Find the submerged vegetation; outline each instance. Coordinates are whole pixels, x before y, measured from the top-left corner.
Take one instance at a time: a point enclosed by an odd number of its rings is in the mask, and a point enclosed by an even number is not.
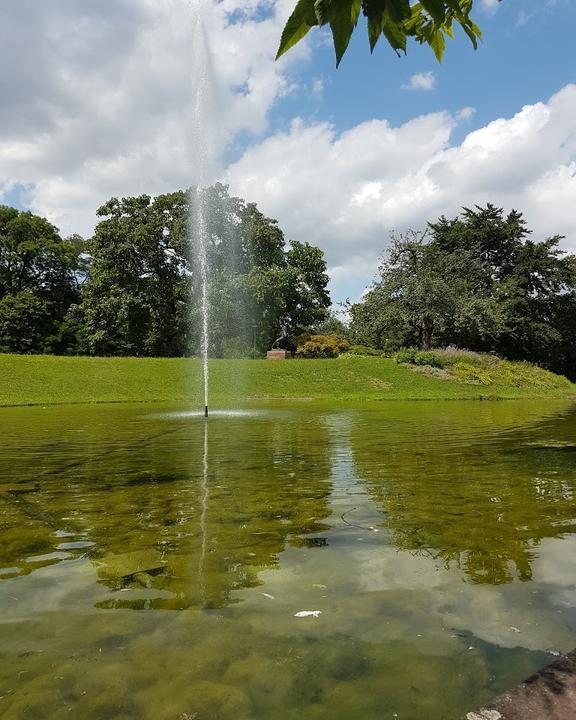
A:
[[[209,424],[169,407],[99,406],[4,409],[0,413],[3,440],[0,452],[1,491],[2,645],[0,713],[8,720],[80,718],[84,720],[270,720],[340,720],[384,718],[453,719],[542,666],[556,652],[570,648],[573,638],[573,584],[576,415],[562,403],[430,403],[393,403],[367,409],[290,407],[275,402],[252,416],[214,416]],[[320,617],[295,618],[304,609],[321,611]],[[324,362],[275,364],[314,368]]]
[[[226,406],[269,399],[371,401],[396,400],[532,398],[576,398],[576,387],[565,378],[526,363],[515,363],[484,356],[462,360],[440,367],[437,363],[420,365],[377,356],[364,357],[346,353],[335,359],[299,359],[277,362],[246,360],[210,360],[211,396],[215,405]],[[201,404],[202,388],[200,360],[194,359],[61,357],[0,355],[0,405],[112,402],[173,401]]]

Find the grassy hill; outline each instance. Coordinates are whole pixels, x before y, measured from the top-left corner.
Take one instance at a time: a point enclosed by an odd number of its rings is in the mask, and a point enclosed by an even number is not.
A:
[[[300,399],[374,401],[412,399],[576,398],[576,387],[566,379],[525,363],[512,363],[493,359],[479,368],[464,364],[450,370],[401,364],[390,358],[344,356],[331,360],[292,360],[288,361],[210,360],[211,404],[215,406],[234,405],[243,401],[273,399]],[[102,358],[0,355],[0,405],[153,401],[186,401],[202,405],[201,363],[198,359]]]

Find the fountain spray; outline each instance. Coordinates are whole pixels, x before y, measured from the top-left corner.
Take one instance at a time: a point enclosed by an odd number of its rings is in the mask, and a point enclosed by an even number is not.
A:
[[[204,417],[208,418],[209,398],[209,367],[208,363],[209,345],[209,269],[208,252],[209,232],[207,224],[207,210],[202,187],[207,184],[216,153],[217,139],[214,130],[214,96],[215,80],[203,19],[204,0],[193,0],[194,23],[192,41],[192,74],[193,90],[192,135],[193,149],[195,161],[196,188],[192,188],[190,202],[190,235],[198,261],[200,272],[200,289],[202,318],[201,333],[201,348],[204,388]]]

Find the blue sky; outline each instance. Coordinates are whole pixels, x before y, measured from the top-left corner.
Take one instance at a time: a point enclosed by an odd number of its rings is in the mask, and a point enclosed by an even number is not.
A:
[[[463,32],[458,32],[455,42],[448,42],[444,63],[438,64],[429,48],[413,44],[406,56],[397,57],[384,40],[380,41],[371,57],[368,49],[364,19],[361,19],[348,51],[339,68],[335,69],[333,49],[323,42],[315,42],[311,60],[300,72],[301,77],[323,79],[324,93],[321,102],[304,92],[296,93],[277,105],[272,112],[273,124],[280,126],[295,114],[330,120],[342,131],[372,117],[385,117],[393,124],[400,124],[419,114],[446,110],[455,112],[464,107],[474,107],[476,112],[471,126],[479,127],[496,118],[513,115],[524,105],[546,99],[561,87],[576,80],[576,53],[574,43],[574,29],[576,25],[576,3],[569,0],[503,0],[496,9],[487,11],[477,2],[476,20],[483,30],[483,40],[476,52]],[[409,91],[402,88],[412,75],[430,71],[437,77],[434,91]]]
[[[576,191],[576,63],[572,34],[576,23],[576,3],[572,0],[475,0],[475,16],[485,35],[477,52],[463,35],[448,43],[444,63],[439,65],[428,48],[411,45],[407,57],[398,58],[383,40],[370,57],[363,18],[338,71],[326,30],[313,32],[277,64],[274,59],[279,37],[294,0],[195,0],[203,4],[204,23],[213,53],[218,106],[205,117],[214,140],[214,177],[229,183],[233,192],[257,203],[265,213],[278,219],[287,237],[312,242],[324,249],[330,270],[334,299],[357,298],[370,283],[391,232],[423,227],[441,213],[455,214],[462,205],[490,202],[523,211],[536,236],[564,233],[566,249],[576,249],[576,217],[572,211]],[[155,194],[185,187],[197,180],[197,152],[191,129],[191,85],[195,76],[192,29],[195,6],[188,0],[50,0],[3,0],[0,30],[0,165],[0,202],[29,208],[50,218],[64,233],[92,234],[96,209],[112,195]]]

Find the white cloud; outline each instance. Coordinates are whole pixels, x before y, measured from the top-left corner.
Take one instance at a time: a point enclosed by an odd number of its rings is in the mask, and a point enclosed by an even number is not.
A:
[[[481,0],[481,5],[484,10],[491,14],[497,10],[501,0]]]
[[[471,119],[475,113],[475,108],[471,107],[465,107],[458,111],[456,116],[458,120],[462,120],[463,121]]]
[[[311,91],[312,95],[316,97],[321,98],[324,92],[324,82],[322,78],[315,78],[312,83],[311,87]]]
[[[421,226],[441,213],[456,214],[460,205],[489,202],[523,210],[538,235],[568,234],[567,246],[576,248],[576,215],[572,212],[576,189],[576,86],[568,86],[548,101],[525,107],[515,116],[494,121],[454,144],[453,129],[473,116],[473,109],[424,115],[395,128],[384,119],[372,119],[339,134],[330,123],[293,121],[288,130],[262,139],[273,103],[294,88],[293,66],[308,55],[307,43],[297,45],[279,64],[273,61],[279,34],[294,0],[226,0],[209,4],[206,22],[217,72],[218,136],[221,146],[241,133],[252,133],[253,146],[226,172],[233,191],[259,204],[266,213],[278,218],[288,237],[309,240],[326,250],[337,295],[358,294],[373,274],[391,230]],[[49,218],[65,232],[91,232],[97,206],[111,196],[170,191],[194,182],[197,171],[192,148],[192,10],[187,0],[104,0],[79,3],[74,0],[3,0],[0,30],[0,158],[0,199],[16,184],[22,185],[33,209]],[[323,86],[320,78],[311,78],[304,91],[320,95]]]
[[[31,207],[48,217],[65,231],[91,232],[97,206],[113,194],[157,193],[193,183],[197,164],[193,162],[191,121],[193,69],[193,7],[188,0],[106,0],[79,3],[74,0],[29,0],[3,0],[0,30],[0,140],[0,191],[6,192],[17,183],[29,186]],[[207,3],[205,16],[218,82],[214,84],[222,111],[218,115],[218,136],[222,146],[241,131],[258,134],[266,130],[268,113],[274,102],[292,87],[287,69],[307,53],[306,43],[276,64],[273,59],[281,29],[292,0],[224,0],[219,3]]]
[[[427,71],[428,72],[419,73],[412,75],[408,82],[402,86],[403,89],[416,90],[422,90],[429,91],[435,88],[436,78],[433,72]]]
[[[421,116],[395,128],[384,120],[371,120],[339,135],[330,124],[295,121],[287,132],[275,134],[247,151],[239,161],[229,168],[228,176],[233,192],[257,200],[263,211],[277,218],[289,237],[309,241],[325,249],[332,272],[336,297],[361,291],[362,283],[370,282],[391,231],[422,227],[441,214],[456,215],[462,205],[491,203],[523,211],[530,226],[540,238],[558,233],[567,235],[566,247],[576,250],[576,216],[572,208],[576,197],[576,85],[569,85],[545,102],[525,107],[511,118],[499,119],[467,135],[461,143],[454,145],[450,142],[454,127],[471,113],[458,114],[438,113]]]

